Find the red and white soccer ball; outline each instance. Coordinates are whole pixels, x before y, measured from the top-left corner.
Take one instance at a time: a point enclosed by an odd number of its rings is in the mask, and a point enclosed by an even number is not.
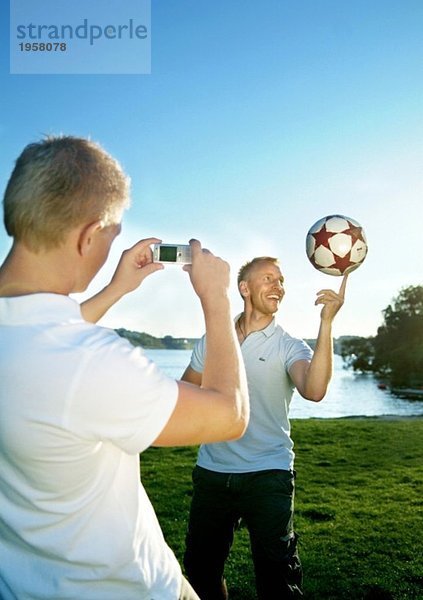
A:
[[[308,231],[306,239],[306,250],[309,260],[316,269],[330,275],[339,276],[349,273],[359,267],[365,259],[368,250],[366,237],[362,227],[356,220],[340,215],[330,215],[319,220]]]

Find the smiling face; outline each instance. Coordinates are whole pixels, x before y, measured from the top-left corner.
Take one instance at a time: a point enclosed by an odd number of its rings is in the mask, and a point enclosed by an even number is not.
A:
[[[245,280],[241,281],[239,285],[241,293],[246,303],[250,303],[252,309],[264,315],[274,315],[277,311],[285,293],[283,285],[284,279],[278,265],[268,261],[264,261],[254,265],[251,269]]]

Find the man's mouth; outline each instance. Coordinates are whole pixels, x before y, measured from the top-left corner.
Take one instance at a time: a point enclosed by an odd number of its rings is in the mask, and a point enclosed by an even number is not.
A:
[[[275,299],[273,300],[279,301],[281,300],[281,296],[276,294],[273,294],[266,296],[270,299]]]

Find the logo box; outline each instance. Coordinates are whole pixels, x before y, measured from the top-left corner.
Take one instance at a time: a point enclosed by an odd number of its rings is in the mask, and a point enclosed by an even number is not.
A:
[[[94,0],[16,0],[10,0],[10,74],[149,74],[151,70],[151,0],[110,0],[106,2]]]

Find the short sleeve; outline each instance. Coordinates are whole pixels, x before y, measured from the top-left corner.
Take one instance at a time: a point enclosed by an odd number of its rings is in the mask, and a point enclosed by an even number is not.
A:
[[[111,337],[103,336],[85,352],[85,358],[68,396],[66,415],[68,422],[79,436],[85,436],[91,440],[109,441],[129,453],[139,453],[148,448],[161,432],[169,419],[176,405],[178,393],[177,382],[165,374],[150,360],[146,357],[141,349],[134,347],[127,341],[110,332]]]
[[[300,339],[294,338],[286,334],[285,342],[284,357],[284,361],[287,372],[295,362],[302,360],[311,360],[313,355],[313,351],[307,343]]]
[[[206,345],[206,336],[204,335],[196,344],[193,350],[190,363],[190,367],[198,373],[202,373],[204,370],[205,357]]]

